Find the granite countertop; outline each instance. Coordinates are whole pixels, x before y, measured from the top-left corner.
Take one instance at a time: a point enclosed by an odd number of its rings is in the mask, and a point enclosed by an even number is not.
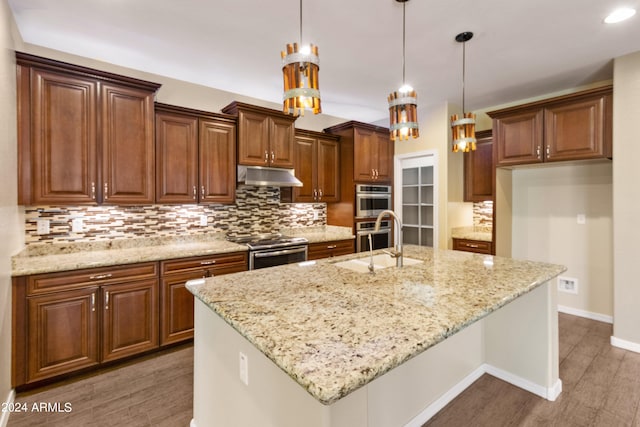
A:
[[[451,229],[452,238],[458,239],[462,239],[492,242],[492,231],[491,227],[473,226],[468,226],[466,227],[455,227]]]
[[[37,244],[28,246],[12,258],[12,276],[17,276],[100,267],[200,256],[220,254],[248,250],[246,245],[227,241],[224,233],[204,233],[184,236],[166,236],[59,244]],[[350,227],[323,226],[321,227],[304,227],[281,230],[286,233],[307,237],[310,242],[339,240],[353,237]]]
[[[362,253],[311,262],[225,275],[189,283],[187,288],[323,404],[329,405],[481,318],[564,271],[562,266],[457,251],[439,250],[408,245],[404,249],[405,256],[424,261],[398,269],[394,267],[378,270],[375,275],[354,272],[335,265],[339,261],[362,257]]]

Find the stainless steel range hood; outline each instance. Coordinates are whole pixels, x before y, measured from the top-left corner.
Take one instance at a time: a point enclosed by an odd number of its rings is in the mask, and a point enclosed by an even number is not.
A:
[[[275,168],[256,166],[250,166],[238,165],[238,182],[241,182],[247,185],[262,186],[295,187],[302,187],[303,183],[295,177],[294,169],[289,169]]]

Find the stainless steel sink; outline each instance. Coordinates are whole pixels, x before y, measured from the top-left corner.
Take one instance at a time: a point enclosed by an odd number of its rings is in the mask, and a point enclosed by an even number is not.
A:
[[[333,263],[338,267],[347,269],[361,273],[369,273],[369,265],[371,261],[371,257],[367,255],[360,258]],[[380,254],[373,256],[374,271],[384,269],[390,267],[396,267],[396,259],[386,254]],[[404,266],[413,265],[424,262],[422,260],[405,257],[403,257],[403,262]]]

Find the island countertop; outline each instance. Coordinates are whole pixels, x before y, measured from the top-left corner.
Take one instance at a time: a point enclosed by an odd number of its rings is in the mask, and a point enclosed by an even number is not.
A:
[[[323,404],[331,404],[513,300],[560,274],[566,268],[557,265],[455,251],[433,249],[406,245],[404,255],[424,262],[399,268],[394,267],[378,270],[374,275],[356,272],[336,266],[337,262],[367,256],[361,253],[297,265],[289,265],[210,278],[188,284],[189,290]]]

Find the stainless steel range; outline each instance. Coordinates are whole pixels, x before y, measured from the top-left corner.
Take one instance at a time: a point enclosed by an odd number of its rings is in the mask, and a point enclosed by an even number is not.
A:
[[[308,250],[308,240],[303,237],[296,237],[284,236],[280,234],[270,234],[232,239],[234,242],[247,244],[249,251],[249,268],[250,270],[306,261]]]

